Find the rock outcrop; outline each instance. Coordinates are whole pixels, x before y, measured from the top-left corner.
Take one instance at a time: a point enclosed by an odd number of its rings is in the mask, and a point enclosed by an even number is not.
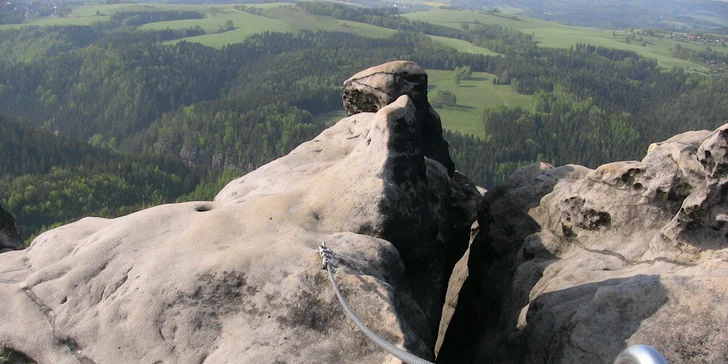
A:
[[[711,133],[707,131],[688,132],[651,146],[643,161],[609,163],[593,170],[573,165],[555,168],[545,164],[534,164],[517,171],[508,184],[488,193],[479,220],[480,231],[471,243],[467,265],[452,274],[463,283],[438,358],[441,363],[491,362],[502,363],[611,363],[620,351],[632,344],[652,345],[662,352],[670,363],[728,363],[728,261],[728,200],[728,124]]]
[[[439,117],[427,101],[427,74],[413,62],[397,61],[362,71],[345,82],[341,97],[349,116],[286,155],[228,184],[213,201],[162,205],[115,219],[88,218],[42,233],[28,249],[0,254],[0,356],[24,363],[224,363],[389,363],[397,361],[367,340],[342,312],[316,250],[322,239],[332,249],[339,264],[335,276],[351,306],[367,325],[386,339],[422,357],[442,363],[609,363],[629,344],[649,344],[662,351],[670,363],[728,363],[728,192],[728,124],[715,131],[688,132],[651,146],[644,160],[606,164],[594,170],[575,165],[556,167],[540,162],[516,171],[506,185],[484,192],[453,167]],[[22,248],[14,219],[1,226],[7,237],[0,247]]]
[[[19,250],[24,249],[24,243],[22,237],[22,229],[21,227],[14,217],[1,206],[0,207],[0,253],[13,250]]]
[[[442,137],[442,127],[439,115],[429,103],[427,97],[427,85],[428,77],[424,69],[415,63],[407,61],[395,61],[367,69],[356,74],[345,81],[342,96],[344,107],[349,116],[364,112],[374,112],[382,107],[391,103],[401,95],[408,95],[415,107],[415,116],[418,121],[417,125],[423,137],[423,148],[426,156],[439,162],[447,169],[448,175],[452,177],[455,171],[455,166],[449,155],[448,144]]]
[[[411,94],[395,85],[380,85],[390,98],[374,107],[359,101],[346,101],[347,107],[362,111],[342,120],[287,155],[229,183],[213,201],[162,205],[115,219],[88,218],[41,234],[27,250],[0,254],[0,348],[40,363],[108,363],[123,362],[158,363],[383,363],[393,359],[365,338],[344,314],[321,267],[317,247],[324,239],[340,263],[335,276],[353,309],[375,331],[388,340],[424,358],[432,358],[447,283],[454,264],[467,248],[471,222],[475,220],[481,197],[474,185],[459,173],[451,172],[439,160],[450,161],[438,118],[420,119],[419,114],[434,115],[423,94]],[[381,66],[397,79],[425,73],[418,65],[407,63],[407,72],[400,71],[400,62]],[[426,92],[426,76],[417,86]]]

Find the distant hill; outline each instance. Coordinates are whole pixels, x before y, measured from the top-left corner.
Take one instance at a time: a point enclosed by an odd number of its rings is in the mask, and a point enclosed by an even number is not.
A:
[[[450,5],[466,8],[473,8],[477,9],[504,6],[523,10],[523,15],[574,25],[608,28],[656,28],[680,30],[693,29],[709,29],[722,27],[728,25],[728,2],[712,0],[555,0],[452,0]]]

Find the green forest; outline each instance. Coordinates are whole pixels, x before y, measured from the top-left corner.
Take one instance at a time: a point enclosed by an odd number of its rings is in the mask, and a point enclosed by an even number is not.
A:
[[[107,22],[92,25],[53,26],[0,30],[0,134],[5,142],[0,147],[0,203],[25,226],[26,239],[50,227],[90,215],[116,217],[154,204],[212,198],[225,183],[286,153],[328,127],[316,115],[342,109],[340,93],[342,82],[357,71],[391,60],[410,59],[429,69],[486,72],[496,75],[492,82],[509,86],[518,93],[533,95],[532,110],[505,105],[481,110],[484,135],[466,135],[445,131],[457,168],[488,189],[501,182],[518,167],[539,160],[554,164],[575,163],[593,167],[610,161],[641,158],[649,144],[687,130],[715,128],[728,120],[728,73],[708,75],[659,68],[656,61],[631,52],[580,44],[570,49],[539,48],[530,35],[492,24],[470,24],[467,29],[455,29],[407,19],[386,11],[320,3],[298,3],[299,8],[314,14],[373,24],[397,30],[390,38],[367,38],[348,33],[313,31],[256,34],[241,42],[217,49],[190,42],[163,43],[186,36],[179,30],[138,30],[141,24],[170,19],[197,19],[195,12],[117,13]],[[492,56],[459,52],[433,40],[428,35],[464,40],[501,54]],[[688,57],[711,56],[684,54]]]

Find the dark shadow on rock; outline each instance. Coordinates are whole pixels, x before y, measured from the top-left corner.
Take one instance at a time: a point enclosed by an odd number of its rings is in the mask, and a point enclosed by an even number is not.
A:
[[[7,364],[33,364],[37,363],[37,362],[23,353],[15,350],[11,348],[0,348],[0,363]]]
[[[435,240],[439,228],[437,224],[429,224],[433,219],[427,202],[428,181],[423,142],[421,136],[421,124],[417,122],[408,122],[405,117],[395,120],[389,120],[390,138],[388,144],[392,150],[384,168],[385,189],[380,208],[380,214],[384,216],[381,237],[391,242],[398,251],[404,264],[408,286],[413,297],[420,305],[428,320],[429,331],[435,334],[439,321],[439,291],[438,286],[441,282],[441,274],[444,264],[442,256],[444,252]]]
[[[481,197],[474,185],[466,183],[456,174],[455,167],[449,153],[449,144],[442,137],[442,126],[440,117],[427,100],[427,91],[437,87],[429,86],[427,73],[416,63],[405,61],[394,61],[359,72],[345,81],[342,91],[342,101],[347,114],[352,115],[361,112],[377,112],[407,95],[408,99],[405,113],[388,113],[386,125],[376,125],[376,130],[386,130],[386,162],[379,176],[383,181],[384,191],[378,207],[382,225],[357,232],[382,238],[390,242],[397,250],[405,268],[403,280],[408,288],[404,294],[412,297],[401,302],[417,302],[417,307],[404,310],[421,310],[426,318],[426,323],[409,323],[421,337],[428,347],[430,358],[435,344],[448,280],[454,265],[467,249],[471,224],[475,218],[475,211]],[[394,297],[398,312],[402,309],[398,303],[400,298]],[[472,196],[477,196],[477,201],[470,203]]]
[[[584,363],[612,362],[620,352],[626,348],[626,342],[640,327],[642,321],[654,315],[668,300],[667,290],[660,281],[659,275],[637,275],[627,278],[611,279],[572,287],[542,294],[532,301],[526,315],[527,324],[522,331],[512,335],[501,344],[493,359],[494,362],[524,363],[561,363],[565,362]],[[486,362],[481,358],[475,357],[476,363]]]
[[[379,209],[380,214],[384,217],[380,236],[392,243],[397,250],[404,265],[406,282],[413,299],[418,303],[427,320],[427,329],[422,338],[432,350],[436,341],[448,281],[454,265],[467,249],[471,225],[476,216],[477,207],[482,198],[474,185],[464,176],[458,173],[452,173],[435,158],[430,158],[428,147],[429,138],[437,136],[443,142],[441,159],[449,160],[447,145],[439,134],[427,128],[440,123],[422,123],[421,110],[431,117],[438,115],[429,113],[429,105],[414,103],[414,113],[394,117],[386,122],[390,130],[388,144],[390,151],[383,169],[384,190]]]
[[[457,306],[447,330],[438,354],[438,363],[472,363],[483,352],[495,352],[500,342],[506,338],[505,331],[515,331],[517,316],[512,318],[513,307],[522,308],[528,301],[527,293],[518,297],[513,297],[512,290],[514,278],[519,262],[526,260],[521,249],[526,238],[542,229],[528,214],[529,209],[538,206],[542,197],[551,192],[558,181],[572,171],[570,167],[560,167],[559,173],[553,173],[547,178],[542,178],[536,183],[534,179],[544,171],[539,170],[520,180],[511,181],[510,185],[497,187],[486,194],[478,219],[480,230],[470,245],[470,256],[468,262],[468,275],[459,293]],[[546,266],[558,258],[548,255],[545,248],[536,260],[541,263],[539,267],[540,271],[535,271],[536,278],[531,281],[531,287],[522,287],[521,292],[528,292],[535,285]],[[475,362],[488,362],[487,358],[483,358]]]
[[[15,218],[0,205],[0,253],[12,250],[21,250],[25,248],[22,236],[22,228]]]

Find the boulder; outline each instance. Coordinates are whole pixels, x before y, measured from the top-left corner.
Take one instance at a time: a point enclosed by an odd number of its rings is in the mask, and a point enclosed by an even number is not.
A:
[[[13,250],[20,250],[25,248],[24,242],[22,238],[22,228],[12,215],[1,206],[0,207],[0,253]]]
[[[442,127],[439,115],[430,105],[427,98],[427,86],[428,76],[424,69],[414,62],[408,61],[393,61],[361,71],[345,81],[342,93],[342,98],[345,109],[349,115],[365,112],[374,112],[391,103],[401,95],[408,95],[415,107],[417,122],[416,126],[423,135],[423,148],[426,156],[439,162],[446,168],[450,177],[454,175],[455,165],[449,155],[449,145],[442,137]]]
[[[171,363],[374,363],[393,362],[392,357],[368,340],[345,315],[334,294],[316,247],[325,240],[339,263],[334,275],[351,307],[367,325],[385,339],[424,358],[432,360],[440,314],[452,265],[467,248],[469,231],[481,198],[474,185],[461,175],[451,178],[442,164],[426,156],[416,103],[405,94],[373,113],[365,112],[347,117],[283,157],[229,183],[212,201],[161,205],[115,219],[88,218],[42,233],[27,250],[0,255],[0,295],[5,299],[0,315],[0,349],[40,363],[111,363],[118,362]]]
[[[728,231],[726,201],[728,124],[715,131],[688,132],[652,145],[643,160],[610,163],[591,170],[576,166],[553,168],[542,165],[532,165],[517,171],[508,184],[487,193],[484,209],[479,218],[480,231],[470,244],[467,276],[460,290],[456,308],[438,356],[440,363],[567,363],[612,362],[620,351],[632,344],[648,344],[660,350],[670,363],[709,363],[728,362],[728,332],[724,329],[728,316],[728,262]]]
[[[426,71],[415,62],[407,61],[394,61],[366,69],[354,75],[345,81],[342,93],[342,98],[345,110],[350,115],[366,112],[375,112],[383,107],[392,103],[401,95],[408,95],[413,103],[427,103],[427,85],[428,77]]]

